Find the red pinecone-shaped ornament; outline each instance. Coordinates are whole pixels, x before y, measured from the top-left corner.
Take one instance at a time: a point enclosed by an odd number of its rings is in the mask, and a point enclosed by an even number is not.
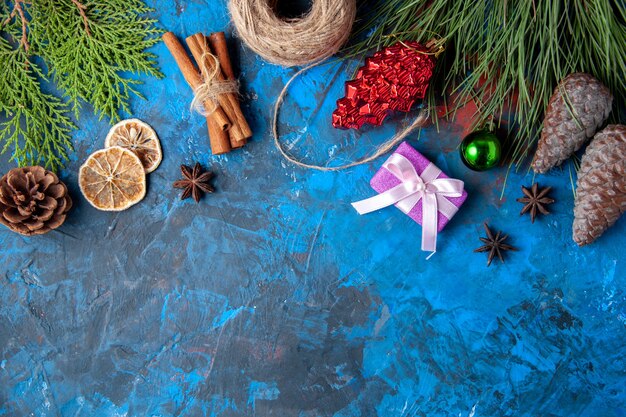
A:
[[[368,123],[378,126],[382,124],[390,111],[399,111],[408,112],[417,100],[424,98],[430,80],[435,66],[435,58],[428,48],[414,41],[406,41],[397,43],[376,53],[371,57],[366,59],[364,66],[360,68],[355,79],[347,82],[345,86],[345,97],[337,101],[337,108],[333,113],[332,120],[333,126],[337,128],[349,128],[360,129],[364,123]]]

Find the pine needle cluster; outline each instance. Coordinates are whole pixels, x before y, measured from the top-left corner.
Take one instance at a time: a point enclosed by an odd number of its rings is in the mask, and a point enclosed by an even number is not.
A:
[[[346,51],[348,56],[360,55],[402,40],[415,40],[425,43],[434,37],[446,50],[439,60],[434,83],[443,92],[456,94],[457,107],[473,100],[478,109],[473,128],[482,127],[493,121],[516,127],[516,135],[512,137],[509,157],[512,164],[520,167],[539,136],[543,114],[552,93],[559,81],[570,73],[580,71],[592,74],[608,86],[616,98],[614,115],[624,108],[626,93],[626,25],[626,5],[621,0],[509,0],[495,2],[486,0],[372,0],[369,5],[371,11],[364,19],[355,36],[357,40]],[[436,92],[431,88],[429,100],[432,107],[436,104]]]
[[[67,151],[71,149],[71,132],[75,127],[70,118],[72,110],[77,119],[84,103],[89,104],[100,119],[106,118],[111,122],[118,121],[123,113],[130,113],[129,100],[134,95],[142,97],[136,87],[141,82],[131,76],[138,74],[162,77],[157,65],[156,56],[146,50],[158,42],[160,33],[155,20],[143,17],[151,11],[141,0],[90,0],[83,2],[76,0],[16,0],[0,3],[0,67],[4,69],[0,75],[0,142],[3,152],[11,150],[13,159],[21,166],[38,164],[53,170],[59,169],[67,158]],[[49,77],[60,93],[60,97],[45,92]]]
[[[23,48],[14,49],[5,39],[0,38],[0,65],[3,69],[0,73],[0,117],[7,119],[0,124],[0,141],[3,153],[10,149],[13,151],[11,159],[20,166],[41,165],[53,170],[60,168],[67,157],[67,150],[71,148],[70,133],[75,127],[68,115],[68,108],[58,97],[42,92],[40,81],[46,79],[39,66],[31,60]]]

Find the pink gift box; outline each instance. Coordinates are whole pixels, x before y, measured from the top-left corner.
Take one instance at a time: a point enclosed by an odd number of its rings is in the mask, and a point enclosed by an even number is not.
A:
[[[371,179],[370,184],[373,189],[380,194],[400,184],[400,180],[383,166],[377,172]],[[398,153],[408,159],[415,168],[419,176],[431,162],[406,142],[402,142],[394,153]],[[422,199],[410,210],[408,216],[421,225],[422,223]],[[465,190],[460,197],[444,197],[457,207],[461,206],[467,198],[467,192]],[[450,220],[440,212],[438,214],[438,233],[442,230]],[[443,171],[437,178],[449,178]]]

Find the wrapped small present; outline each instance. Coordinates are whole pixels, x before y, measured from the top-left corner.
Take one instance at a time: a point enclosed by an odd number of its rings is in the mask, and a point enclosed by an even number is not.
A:
[[[387,160],[370,181],[372,187],[379,195],[352,204],[360,214],[366,214],[389,206],[394,205],[422,226],[422,250],[436,252],[437,235],[457,212],[467,197],[463,181],[450,178],[425,157],[404,141]]]

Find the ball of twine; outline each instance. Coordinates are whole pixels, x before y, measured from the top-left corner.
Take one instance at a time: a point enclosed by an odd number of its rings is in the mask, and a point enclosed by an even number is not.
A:
[[[229,7],[233,22],[242,40],[254,51],[269,62],[288,67],[305,65],[323,60],[337,53],[348,39],[356,16],[356,0],[312,0],[311,9],[307,14],[299,18],[282,18],[276,15],[275,7],[278,0],[230,0]]]

